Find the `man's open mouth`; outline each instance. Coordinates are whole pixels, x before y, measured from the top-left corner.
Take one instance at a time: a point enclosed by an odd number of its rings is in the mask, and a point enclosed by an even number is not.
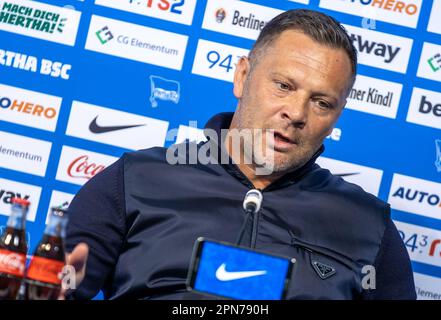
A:
[[[295,144],[295,141],[294,141],[285,135],[282,134],[282,133],[275,131],[274,134],[274,138],[276,142],[279,142],[291,144]]]

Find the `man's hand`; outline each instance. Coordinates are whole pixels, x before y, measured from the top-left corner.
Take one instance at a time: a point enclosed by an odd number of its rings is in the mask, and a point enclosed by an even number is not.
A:
[[[79,243],[74,249],[71,253],[66,255],[66,265],[72,265],[75,270],[75,281],[77,288],[85,276],[87,257],[88,259],[89,248],[86,243]],[[64,300],[66,293],[66,289],[62,288],[60,293],[59,300]]]

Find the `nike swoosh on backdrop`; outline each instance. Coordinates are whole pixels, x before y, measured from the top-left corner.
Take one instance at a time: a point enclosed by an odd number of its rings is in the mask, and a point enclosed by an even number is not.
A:
[[[145,124],[134,125],[116,126],[101,126],[97,124],[97,120],[98,116],[96,116],[90,124],[89,126],[89,130],[93,133],[97,134],[104,133],[132,128],[137,127],[144,126]]]
[[[334,174],[337,176],[341,177],[345,177],[354,175],[358,175],[360,173],[344,173],[340,174]]]
[[[226,270],[226,263],[222,263],[217,270],[215,275],[218,280],[223,281],[230,281],[235,280],[252,277],[263,275],[267,273],[267,271],[266,270],[258,271],[246,271],[234,272],[230,272]]]

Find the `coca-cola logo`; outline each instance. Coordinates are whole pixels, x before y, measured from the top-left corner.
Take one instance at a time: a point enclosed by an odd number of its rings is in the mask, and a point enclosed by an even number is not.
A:
[[[89,156],[83,155],[72,161],[67,170],[68,175],[73,178],[84,178],[89,179],[105,169],[106,167],[103,165],[99,165],[95,163],[89,161]]]
[[[24,270],[24,256],[16,253],[0,253],[0,266],[7,269],[12,270],[16,270],[23,274]]]

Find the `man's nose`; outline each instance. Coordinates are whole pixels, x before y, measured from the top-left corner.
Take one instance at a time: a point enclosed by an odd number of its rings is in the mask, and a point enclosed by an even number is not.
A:
[[[282,111],[282,118],[291,122],[294,127],[302,129],[306,125],[308,114],[308,106],[309,98],[306,94],[296,93],[288,100],[286,102]]]

